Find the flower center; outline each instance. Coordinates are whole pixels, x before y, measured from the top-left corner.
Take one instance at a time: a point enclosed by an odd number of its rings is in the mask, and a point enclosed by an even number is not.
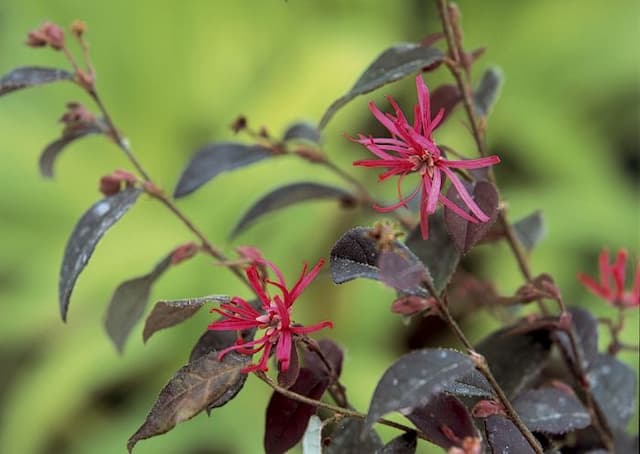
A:
[[[427,174],[431,179],[434,174],[435,161],[431,153],[424,149],[423,149],[421,154],[409,156],[408,159],[413,165],[412,171],[419,171],[422,175]]]

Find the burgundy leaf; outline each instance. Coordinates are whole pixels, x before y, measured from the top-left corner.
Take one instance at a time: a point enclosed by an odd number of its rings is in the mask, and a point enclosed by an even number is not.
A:
[[[483,118],[487,116],[499,93],[503,78],[502,71],[498,68],[488,68],[485,72],[478,86],[474,92],[473,99],[473,103],[476,113]]]
[[[430,400],[426,405],[413,408],[411,413],[407,414],[407,418],[433,443],[447,450],[455,446],[459,446],[454,441],[447,437],[443,430],[445,426],[451,430],[453,434],[461,440],[468,437],[474,438],[477,437],[476,431],[471,416],[465,406],[456,397],[445,393],[441,393]]]
[[[446,287],[454,273],[461,257],[446,229],[444,221],[443,210],[439,208],[434,215],[429,216],[429,237],[426,241],[422,239],[419,226],[414,229],[409,235],[406,241],[406,245],[422,262],[430,273],[433,285],[437,293],[441,293]]]
[[[482,239],[496,221],[498,213],[499,195],[494,185],[489,182],[481,181],[472,185],[466,185],[475,201],[480,208],[490,219],[486,222],[472,223],[462,218],[447,207],[444,214],[445,222],[448,231],[452,237],[457,248],[462,254],[468,253],[476,243]],[[451,186],[446,194],[448,198],[466,212],[470,211],[466,208],[455,187]]]
[[[257,220],[263,216],[278,210],[295,204],[314,200],[331,199],[340,201],[351,202],[356,200],[353,194],[348,191],[338,187],[318,183],[308,182],[300,182],[282,186],[267,194],[254,203],[238,222],[233,229],[230,236],[234,237],[246,229]]]
[[[218,352],[211,352],[210,354],[200,357],[178,370],[161,392],[142,426],[132,436],[126,445],[130,453],[139,441],[168,432],[177,424],[193,417],[205,409],[226,404],[237,394],[244,384],[247,375],[240,371],[250,364],[251,356],[241,355],[232,352],[228,353],[221,362],[217,360]]]
[[[560,435],[589,426],[591,419],[588,411],[575,396],[557,388],[550,387],[533,390],[526,390],[517,397],[513,403],[514,407],[524,423],[531,431]]]
[[[277,379],[279,385],[285,388],[290,388],[296,381],[298,377],[300,370],[299,356],[295,343],[292,347],[289,366],[286,371],[279,370]]]
[[[366,429],[364,420],[355,418],[344,418],[337,423],[333,424],[326,428],[323,432],[326,442],[323,454],[353,454],[374,453],[383,447],[383,443],[375,430],[371,429]],[[360,435],[365,432],[364,438]]]
[[[69,145],[79,139],[89,135],[102,133],[102,131],[98,125],[93,124],[80,128],[82,129],[75,129],[70,133],[66,133],[61,137],[48,145],[42,153],[39,159],[39,166],[41,175],[46,178],[53,178],[54,174],[54,165],[61,152]]]
[[[575,307],[567,309],[571,315],[573,328],[577,338],[577,342],[582,358],[582,362],[581,366],[583,370],[588,370],[590,365],[598,356],[598,324],[596,318],[587,310]],[[560,331],[556,333],[556,337],[562,348],[569,360],[575,363],[575,360],[572,347],[567,334]]]
[[[403,291],[409,291],[413,288],[420,286],[423,278],[428,278],[428,274],[424,266],[413,254],[409,255],[399,251],[384,251],[379,254],[378,263],[380,280],[390,287]]]
[[[302,140],[317,144],[319,143],[321,138],[321,134],[319,129],[313,125],[306,122],[298,122],[289,126],[285,132],[282,141]]]
[[[332,103],[324,114],[319,124],[319,128],[323,129],[337,111],[357,96],[373,91],[387,84],[398,80],[415,73],[425,67],[441,61],[444,55],[438,48],[426,47],[413,43],[401,43],[387,49],[375,59],[360,77],[350,91]]]
[[[265,453],[270,454],[280,454],[285,452],[300,441],[306,429],[309,419],[316,411],[316,407],[287,398],[280,393],[274,392],[269,402],[266,413],[266,423],[264,443]],[[310,369],[301,368],[296,382],[290,389],[294,392],[317,400],[322,396],[329,383],[327,377],[315,375]]]
[[[221,173],[246,166],[269,157],[274,156],[274,152],[268,148],[258,145],[247,145],[239,143],[224,142],[207,145],[196,152],[182,174],[174,192],[174,198],[183,197],[191,193]]]
[[[126,281],[119,285],[115,291],[109,303],[104,321],[106,330],[109,336],[114,343],[118,351],[122,352],[126,341],[131,331],[141,318],[147,305],[152,287],[156,280],[167,270],[171,263],[171,254],[162,259],[154,268],[151,272],[143,276]]]
[[[432,91],[430,99],[432,115],[437,115],[440,110],[444,108],[444,114],[442,121],[444,122],[454,109],[462,100],[462,95],[457,85],[449,84],[444,84]]]
[[[329,364],[336,378],[340,377],[342,369],[343,359],[343,350],[335,343],[328,339],[321,339],[317,344],[317,346],[324,357]],[[303,357],[305,367],[313,371],[317,375],[325,375],[330,378],[331,378],[326,365],[315,351],[305,349]]]
[[[174,326],[192,317],[204,304],[212,302],[222,302],[229,301],[230,297],[222,295],[211,295],[202,297],[169,301],[161,301],[157,302],[146,320],[143,332],[143,341],[146,343],[151,336],[158,331],[164,329]]]
[[[536,453],[526,439],[514,424],[508,419],[502,416],[493,415],[485,420],[485,428],[489,445],[493,454],[531,454]]]
[[[72,291],[79,275],[86,265],[99,241],[106,231],[118,221],[129,209],[135,202],[141,193],[141,189],[133,188],[128,188],[114,195],[101,200],[92,206],[81,218],[76,225],[67,243],[60,272],[59,285],[59,294],[60,308],[62,319],[66,321],[69,302]]]
[[[387,444],[383,448],[376,452],[376,454],[412,454],[416,452],[417,444],[417,436],[415,432],[405,432],[405,433],[393,439]]]
[[[433,396],[443,391],[447,385],[468,374],[474,367],[472,360],[466,355],[457,351],[449,349],[425,349],[412,352],[403,356],[388,368],[379,382],[374,392],[366,420],[368,428],[383,415],[395,411],[405,411],[427,404]]]
[[[61,69],[37,67],[22,67],[13,70],[0,78],[0,96],[10,93],[14,91],[59,81],[74,81],[74,75],[66,71]]]

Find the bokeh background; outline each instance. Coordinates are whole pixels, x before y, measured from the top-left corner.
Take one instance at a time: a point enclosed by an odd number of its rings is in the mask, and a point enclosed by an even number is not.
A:
[[[117,354],[102,327],[106,302],[119,281],[146,273],[165,252],[190,238],[188,232],[156,203],[144,198],[102,241],[73,293],[68,324],[60,322],[57,300],[57,272],[67,237],[82,212],[98,198],[97,178],[127,164],[118,151],[100,138],[89,138],[69,148],[59,161],[55,182],[40,179],[36,164],[39,151],[59,134],[58,119],[67,101],[89,102],[75,87],[63,84],[13,94],[0,100],[0,242],[0,453],[123,453],[127,438],[140,425],[160,388],[183,363],[211,317],[204,311],[174,330],[160,332],[143,346],[140,325],[134,332],[122,357]],[[62,65],[61,56],[49,51],[29,49],[22,45],[26,32],[46,19],[66,24],[79,17],[87,21],[101,95],[152,175],[170,189],[194,149],[206,142],[233,139],[228,126],[238,113],[278,134],[293,120],[317,121],[330,102],[348,89],[364,68],[384,48],[396,42],[418,40],[437,28],[434,4],[428,1],[334,0],[156,2],[151,0],[95,2],[74,0],[8,0],[0,3],[0,73],[25,64]],[[593,308],[600,316],[614,313],[580,287],[574,276],[578,270],[595,273],[597,254],[602,246],[628,248],[637,261],[639,241],[638,203],[640,72],[637,43],[640,37],[640,9],[634,0],[603,2],[594,0],[517,2],[461,0],[467,46],[488,46],[488,53],[475,65],[477,75],[487,65],[499,65],[505,73],[504,88],[489,120],[488,138],[491,150],[502,156],[498,177],[513,220],[542,208],[549,233],[531,257],[535,272],[552,272],[570,304]],[[264,220],[234,242],[226,240],[233,224],[259,195],[286,182],[304,180],[339,183],[331,174],[291,157],[263,163],[221,177],[179,203],[212,239],[229,250],[240,243],[258,246],[293,278],[303,262],[326,257],[333,242],[349,226],[373,222],[361,212],[338,212],[335,203],[323,202],[292,208]],[[388,308],[393,292],[374,282],[354,282],[336,289],[325,272],[313,285],[297,309],[296,318],[303,323],[331,317],[336,325],[330,336],[345,347],[347,359],[343,377],[355,406],[365,410],[378,378],[395,357],[409,347],[430,342],[431,332],[405,326]],[[137,453],[260,453],[265,406],[270,394],[264,384],[250,377],[244,391],[228,406],[182,424],[167,435],[139,443]],[[386,105],[382,95],[391,94],[412,106],[414,99],[412,78],[351,102],[329,125],[324,138],[327,152],[341,166],[363,156],[363,150],[343,139],[342,134],[368,130],[372,122],[365,105],[370,98]],[[208,258],[198,258],[169,271],[153,291],[152,299],[168,299],[218,293],[244,294],[244,289],[225,270],[210,266]],[[499,244],[480,248],[469,257],[474,269],[507,293],[522,281],[506,246]],[[474,154],[472,144],[459,112],[438,132],[438,140]],[[488,316],[463,321],[474,340],[480,339],[495,322]],[[379,195],[393,198],[393,186],[376,185],[374,173],[354,168],[351,173],[366,180]],[[625,339],[638,341],[638,312],[630,316]],[[426,76],[432,86],[448,78],[443,71]],[[635,354],[620,355],[637,370],[638,360]],[[388,440],[394,433],[381,431]]]

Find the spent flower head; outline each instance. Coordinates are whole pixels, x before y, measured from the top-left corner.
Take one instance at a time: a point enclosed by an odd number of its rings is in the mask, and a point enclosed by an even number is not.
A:
[[[291,310],[295,301],[317,275],[325,261],[321,259],[308,273],[306,263],[299,279],[291,288],[287,287],[282,272],[271,262],[265,259],[253,248],[244,249],[252,263],[246,270],[246,275],[250,285],[260,300],[261,310],[256,309],[243,298],[236,297],[212,310],[224,317],[208,325],[210,330],[228,330],[239,331],[251,329],[264,330],[260,338],[247,342],[240,337],[234,345],[221,351],[217,357],[221,360],[229,351],[235,351],[241,354],[250,355],[262,352],[260,361],[247,367],[242,372],[263,371],[268,370],[267,362],[274,348],[279,370],[286,371],[290,366],[294,338],[332,326],[332,322],[326,321],[306,327],[295,323],[291,320]],[[276,280],[269,280],[260,269],[269,269],[275,274]],[[271,286],[277,293],[273,295],[269,292]]]
[[[26,44],[31,47],[43,47],[48,45],[55,50],[60,50],[64,48],[65,42],[64,32],[62,28],[56,24],[51,22],[44,22],[39,28],[28,33]]]
[[[599,257],[599,282],[589,276],[582,273],[578,273],[578,280],[593,293],[602,298],[612,305],[619,308],[640,307],[640,264],[637,264],[632,284],[631,289],[625,291],[626,269],[626,265],[628,257],[628,252],[623,249],[619,250],[614,262],[610,262],[609,252],[607,249],[603,249]]]
[[[439,202],[471,223],[486,222],[490,219],[479,207],[454,171],[456,169],[474,169],[487,167],[500,162],[499,156],[494,155],[477,159],[461,160],[447,160],[431,136],[444,117],[444,109],[440,110],[435,116],[431,116],[429,92],[420,74],[416,79],[418,102],[414,109],[414,120],[411,124],[392,97],[387,97],[395,112],[395,116],[389,113],[383,114],[373,102],[369,102],[369,108],[375,117],[391,134],[391,138],[379,138],[367,137],[361,134],[354,141],[363,145],[380,159],[359,160],[352,163],[356,166],[382,168],[387,170],[378,176],[381,181],[397,175],[398,203],[386,207],[374,206],[378,212],[388,212],[404,206],[420,193],[421,198],[420,209],[420,223],[423,240],[428,237],[428,216],[434,213]],[[471,213],[469,213],[441,194],[446,178],[450,181]],[[402,193],[401,186],[404,176],[417,172],[420,178],[420,182],[412,193],[405,197]]]

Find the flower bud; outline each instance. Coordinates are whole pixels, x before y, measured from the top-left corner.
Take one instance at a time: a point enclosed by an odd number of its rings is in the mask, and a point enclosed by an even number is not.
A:
[[[65,44],[64,31],[57,24],[50,22],[44,22],[38,29],[30,32],[27,37],[26,44],[31,47],[43,47],[47,45],[57,50],[61,50]]]
[[[87,26],[85,22],[80,20],[75,20],[71,25],[70,29],[73,35],[74,35],[79,38],[82,37],[87,30]]]

